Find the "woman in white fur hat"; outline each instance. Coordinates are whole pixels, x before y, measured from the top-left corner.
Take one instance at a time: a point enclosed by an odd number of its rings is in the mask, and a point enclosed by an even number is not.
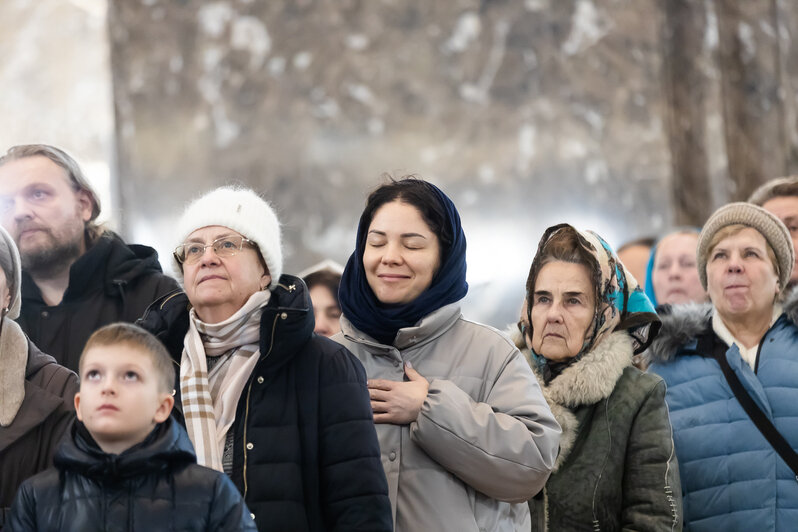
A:
[[[28,339],[14,320],[19,315],[20,303],[21,266],[17,248],[9,234],[0,227],[0,529],[3,525],[6,510],[11,504],[19,486],[25,479],[51,466],[55,448],[74,416],[73,398],[78,389],[78,379],[75,373],[56,363],[55,359],[43,353]]]
[[[283,264],[279,222],[270,205],[249,189],[223,187],[211,191],[188,205],[179,222],[174,260],[186,293],[171,294],[154,303],[139,323],[162,339],[179,365],[179,402],[199,463],[227,473],[242,492],[260,530],[391,530],[391,514],[386,480],[382,469],[363,368],[350,352],[338,344],[313,333],[314,319],[308,291],[300,278],[282,274]]]

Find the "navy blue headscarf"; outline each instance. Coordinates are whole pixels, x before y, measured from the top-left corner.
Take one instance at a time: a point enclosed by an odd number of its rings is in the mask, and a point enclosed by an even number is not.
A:
[[[399,329],[414,326],[423,318],[441,307],[460,300],[466,295],[468,288],[466,280],[466,242],[459,215],[452,201],[438,187],[426,182],[445,212],[445,221],[453,238],[451,245],[444,247],[441,235],[437,235],[442,247],[441,264],[429,287],[411,302],[400,304],[383,304],[377,299],[367,281],[363,265],[364,248],[371,220],[361,220],[357,232],[356,249],[349,259],[344,270],[339,290],[340,305],[344,315],[355,327],[383,344],[391,345]]]

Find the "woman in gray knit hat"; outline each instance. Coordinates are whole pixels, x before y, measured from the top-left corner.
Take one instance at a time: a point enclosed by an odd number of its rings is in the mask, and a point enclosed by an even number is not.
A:
[[[700,278],[712,301],[709,305],[675,308],[670,315],[661,316],[663,327],[648,353],[650,370],[661,375],[668,384],[667,394],[682,482],[686,530],[794,530],[798,515],[798,466],[788,464],[797,457],[790,449],[798,449],[798,303],[793,299],[781,303],[779,296],[791,278],[795,255],[789,231],[776,216],[751,203],[734,203],[718,209],[705,224],[698,241],[697,258]]]
[[[52,465],[52,457],[58,442],[74,416],[73,397],[78,388],[78,380],[75,373],[57,364],[55,359],[41,352],[25,335],[13,319],[18,318],[20,307],[21,264],[18,251],[11,237],[4,229],[0,228],[0,473],[0,530],[3,526],[6,510],[11,504],[22,481]]]

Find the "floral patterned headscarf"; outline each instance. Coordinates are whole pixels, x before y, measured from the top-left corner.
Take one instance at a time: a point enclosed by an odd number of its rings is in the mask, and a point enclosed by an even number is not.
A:
[[[632,338],[634,355],[644,351],[654,339],[661,325],[653,306],[634,278],[626,269],[607,242],[593,231],[579,231],[568,224],[560,224],[548,228],[541,239],[527,279],[527,300],[531,302],[536,278],[546,258],[550,256],[548,245],[552,237],[563,231],[571,232],[577,243],[591,258],[591,271],[596,303],[593,320],[586,333],[582,348],[576,356],[563,362],[553,363],[533,351],[534,358],[538,363],[547,383],[564,369],[592,350],[614,331],[626,330]],[[531,303],[527,309],[531,336]]]

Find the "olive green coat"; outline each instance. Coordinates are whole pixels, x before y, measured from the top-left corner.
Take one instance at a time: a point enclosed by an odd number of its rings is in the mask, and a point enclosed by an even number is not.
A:
[[[552,473],[542,492],[530,501],[532,530],[607,531],[621,530],[652,531],[681,530],[682,522],[680,481],[665,398],[665,382],[656,375],[643,373],[631,366],[632,341],[626,332],[616,332],[545,386],[536,370],[542,390],[563,430],[559,455]]]

